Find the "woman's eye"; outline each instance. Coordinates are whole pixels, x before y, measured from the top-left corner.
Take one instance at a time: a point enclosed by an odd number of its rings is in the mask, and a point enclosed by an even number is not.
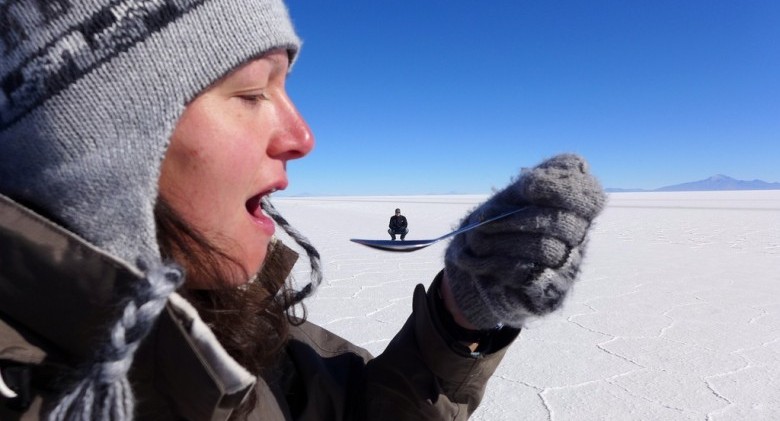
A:
[[[252,103],[257,103],[261,101],[267,100],[269,98],[264,94],[266,93],[262,93],[258,94],[251,94],[241,95],[238,97],[244,101]]]

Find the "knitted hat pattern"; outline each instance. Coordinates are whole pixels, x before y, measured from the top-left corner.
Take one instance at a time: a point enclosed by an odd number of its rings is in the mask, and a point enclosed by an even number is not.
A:
[[[132,264],[140,257],[148,261],[159,261],[153,212],[158,190],[160,166],[172,131],[186,104],[205,88],[247,60],[275,48],[284,48],[293,60],[300,44],[282,0],[0,0],[0,192],[43,212],[93,244]]]

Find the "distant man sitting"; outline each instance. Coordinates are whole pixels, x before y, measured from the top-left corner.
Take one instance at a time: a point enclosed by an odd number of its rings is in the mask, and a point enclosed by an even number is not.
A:
[[[400,235],[400,239],[404,240],[406,235],[409,231],[407,227],[408,223],[406,217],[402,215],[400,209],[395,209],[395,215],[390,218],[389,227],[388,233],[391,235],[392,240],[396,240],[396,235]]]

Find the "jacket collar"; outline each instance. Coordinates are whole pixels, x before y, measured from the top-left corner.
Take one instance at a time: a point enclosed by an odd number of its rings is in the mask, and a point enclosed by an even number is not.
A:
[[[97,343],[105,339],[107,321],[116,320],[122,308],[115,304],[129,293],[131,286],[143,276],[137,269],[102,252],[79,237],[4,196],[0,195],[0,291],[0,308],[4,315],[34,332],[66,360],[77,362],[92,357]]]

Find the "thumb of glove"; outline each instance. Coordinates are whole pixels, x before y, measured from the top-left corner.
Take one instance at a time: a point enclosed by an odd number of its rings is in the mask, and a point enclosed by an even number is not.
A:
[[[586,161],[577,155],[563,154],[549,159],[529,170],[525,170],[508,186],[494,195],[464,218],[462,225],[489,218],[508,211],[523,208],[521,212],[455,236],[447,248],[445,255],[445,272],[457,305],[467,320],[480,329],[491,329],[500,323],[519,328],[528,317],[545,315],[559,308],[577,277],[587,243],[587,235],[593,220],[602,210],[606,201],[606,196],[599,182],[589,173]]]

